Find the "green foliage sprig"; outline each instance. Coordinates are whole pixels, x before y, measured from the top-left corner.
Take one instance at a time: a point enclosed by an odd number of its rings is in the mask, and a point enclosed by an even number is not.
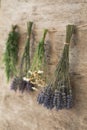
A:
[[[27,75],[27,73],[30,67],[30,37],[32,32],[32,28],[33,22],[28,22],[27,25],[27,31],[28,35],[27,33],[27,38],[25,47],[22,57],[20,68],[20,74],[21,76],[26,75]]]
[[[18,27],[17,25],[13,26],[12,27],[12,31],[9,33],[8,38],[6,44],[6,49],[4,55],[5,70],[7,79],[9,82],[9,80],[12,76],[16,75],[17,70],[16,72],[16,66],[18,59],[18,53],[19,47],[18,43],[19,39],[19,34],[17,30],[15,30],[19,28]]]
[[[35,71],[39,70],[43,68],[43,66],[45,59],[45,55],[44,44],[46,35],[48,31],[49,30],[45,29],[43,35],[43,36],[38,45],[35,52],[33,59],[32,64],[30,69],[33,71]]]

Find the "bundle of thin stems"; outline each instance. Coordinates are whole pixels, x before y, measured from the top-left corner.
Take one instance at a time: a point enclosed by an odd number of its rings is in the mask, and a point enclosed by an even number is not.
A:
[[[37,48],[36,48],[35,52],[32,63],[30,70],[33,71],[37,71],[43,69],[43,66],[45,62],[45,51],[44,46],[46,35],[48,31],[46,28],[43,33],[43,36],[38,44]]]
[[[74,33],[75,27],[74,25],[67,25],[66,30],[66,41],[64,45],[63,53],[61,58],[57,65],[55,73],[55,80],[51,83],[46,86],[41,92],[38,96],[37,100],[39,104],[42,104],[49,109],[56,108],[58,110],[65,108],[72,108],[73,105],[72,90],[70,82],[69,67],[69,47],[71,38],[73,33]]]
[[[12,26],[12,29],[8,36],[8,38],[6,44],[6,49],[4,55],[5,70],[7,79],[8,82],[11,77],[12,79],[12,76],[16,75],[17,72],[16,67],[18,59],[18,55],[19,45],[18,46],[19,38],[18,27],[19,26],[16,25]]]
[[[30,82],[33,82],[35,86],[36,83],[36,86],[43,86],[44,83],[45,85],[45,80],[44,82],[45,78],[45,72],[44,74],[45,69],[44,69],[46,66],[45,52],[45,48],[44,47],[46,35],[48,31],[46,28],[43,33],[43,35],[36,48],[32,62],[29,72],[31,72],[29,74],[30,78]]]
[[[22,56],[20,67],[20,69],[19,76],[16,76],[13,80],[12,84],[11,85],[11,89],[15,90],[16,92],[17,89],[22,92],[24,92],[26,90],[27,91],[32,90],[33,84],[28,81],[26,81],[24,80],[24,76],[26,76],[27,78],[28,71],[30,67],[30,41],[32,30],[32,28],[33,22],[28,22],[27,25],[27,31],[28,35],[27,33],[27,38],[25,46],[23,55]]]

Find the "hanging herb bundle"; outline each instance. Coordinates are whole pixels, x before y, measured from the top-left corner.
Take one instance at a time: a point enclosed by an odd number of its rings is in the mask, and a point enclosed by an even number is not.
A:
[[[46,87],[44,89],[38,96],[37,100],[39,104],[42,104],[49,109],[51,109],[55,107],[58,110],[65,108],[71,108],[73,104],[72,99],[72,90],[70,82],[69,69],[69,46],[72,35],[74,32],[75,26],[73,25],[68,25],[66,28],[66,43],[65,43],[62,56],[57,66],[56,71],[55,81],[54,82],[50,84]]]
[[[43,36],[38,45],[35,52],[34,57],[32,62],[31,71],[37,71],[43,69],[43,65],[45,60],[45,53],[44,46],[46,35],[48,30],[46,29],[45,28],[43,35]]]
[[[45,49],[44,48],[45,38],[48,30],[46,29],[45,28],[43,35],[43,36],[38,45],[35,52],[31,67],[30,66],[29,77],[29,81],[35,85],[38,86],[43,87],[41,86],[45,85],[45,82],[43,76],[44,78],[43,74],[44,76],[43,72],[44,74],[44,66],[46,65],[45,62],[46,64],[45,59]]]
[[[24,92],[26,89],[26,91],[30,90],[34,90],[32,89],[34,85],[33,84],[29,82],[29,80],[26,81],[24,77],[27,77],[28,71],[30,67],[30,39],[32,31],[32,28],[33,22],[29,22],[28,24],[27,22],[27,28],[28,34],[25,47],[23,55],[21,61],[20,69],[20,73],[19,76],[15,77],[11,85],[11,89],[15,90],[16,92],[17,89],[22,92]]]
[[[18,26],[16,25],[14,26],[12,26],[12,30],[9,34],[6,44],[6,49],[4,55],[5,70],[8,82],[9,80],[12,76],[16,75],[17,70],[16,72],[16,66],[18,59],[18,51],[19,47],[18,43],[19,39],[19,34],[17,28],[18,30]]]

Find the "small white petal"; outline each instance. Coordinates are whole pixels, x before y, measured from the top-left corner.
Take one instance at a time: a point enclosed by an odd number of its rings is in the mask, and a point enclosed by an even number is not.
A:
[[[26,77],[22,77],[24,78],[22,79],[26,81]]]
[[[43,71],[39,70],[38,69],[38,74],[43,74]]]
[[[28,73],[32,74],[32,73],[29,69]]]
[[[23,77],[23,80],[28,82],[29,80],[29,78]]]
[[[29,78],[26,78],[27,83],[29,80]]]
[[[31,88],[36,91],[39,90],[34,87]]]

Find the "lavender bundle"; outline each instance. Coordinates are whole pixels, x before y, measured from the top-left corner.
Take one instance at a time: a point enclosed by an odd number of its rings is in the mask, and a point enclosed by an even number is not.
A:
[[[19,26],[16,25],[12,26],[12,28],[11,32],[10,32],[6,43],[6,47],[5,51],[4,56],[5,70],[7,79],[9,82],[9,80],[12,76],[16,75],[17,71],[16,69],[16,65],[18,60],[18,56],[19,44],[18,46],[19,38],[19,33],[17,29],[19,28],[17,27]]]
[[[39,104],[42,104],[49,109],[51,109],[55,107],[58,110],[65,108],[69,109],[70,107],[71,109],[73,104],[72,99],[73,101],[72,96],[72,90],[70,82],[69,67],[69,46],[72,35],[74,32],[74,25],[68,25],[66,28],[66,41],[64,47],[62,56],[57,66],[56,71],[55,81],[44,88],[44,89],[38,96],[37,100]]]
[[[27,74],[30,67],[30,38],[32,30],[32,27],[33,23],[31,22],[30,21],[27,25],[28,34],[25,47],[21,62],[20,68],[20,72],[19,76],[16,76],[13,80],[12,84],[11,85],[11,89],[16,91],[17,89],[22,92],[25,92],[23,91],[27,90],[25,91],[34,90],[32,89],[34,85],[28,81],[26,81],[24,77],[26,76],[27,78]]]

